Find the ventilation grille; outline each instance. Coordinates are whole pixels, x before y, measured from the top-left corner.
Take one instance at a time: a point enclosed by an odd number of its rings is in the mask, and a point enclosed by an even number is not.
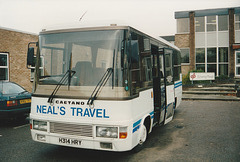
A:
[[[81,125],[73,124],[57,123],[50,123],[50,133],[55,133],[69,135],[81,136],[88,137],[93,137],[93,130],[92,126],[88,125]]]

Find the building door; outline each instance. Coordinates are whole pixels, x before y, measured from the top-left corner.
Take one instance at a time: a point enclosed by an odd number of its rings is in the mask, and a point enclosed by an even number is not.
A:
[[[240,77],[240,51],[236,51],[235,54],[235,59],[236,57],[235,64],[235,75],[236,77]]]

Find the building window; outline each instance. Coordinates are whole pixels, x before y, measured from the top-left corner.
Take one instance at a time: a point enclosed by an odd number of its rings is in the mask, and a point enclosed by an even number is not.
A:
[[[235,56],[236,60],[235,61],[235,70],[236,68],[235,73],[236,76],[240,76],[240,51],[236,51]]]
[[[0,53],[0,80],[9,80],[8,75],[9,68],[7,67],[9,66],[8,59],[8,53]]]
[[[177,19],[177,33],[189,33],[189,18],[183,18],[181,19]]]
[[[216,59],[217,49],[215,48],[207,48],[207,72],[214,72],[215,74],[216,75],[217,75],[216,66]]]
[[[222,63],[227,63],[228,61],[228,47],[220,47],[219,50],[219,57],[218,55],[219,59],[219,62]]]
[[[211,15],[213,16],[195,17],[195,31],[196,36],[195,40],[198,40],[195,42],[196,52],[196,69],[198,70],[202,70],[205,72],[215,72],[216,77],[217,76],[222,75],[228,75],[228,64],[229,66],[228,59],[228,47],[225,47],[229,45],[228,34],[228,25],[229,27],[228,18],[229,20],[228,15]],[[235,15],[235,26],[238,21],[237,26],[239,26],[240,22],[239,18],[240,14],[239,15]],[[235,33],[236,36],[238,31],[240,36],[240,30],[236,30]],[[238,37],[238,36],[234,37],[237,41]]]
[[[195,31],[198,32],[205,32],[205,17],[195,17]]]
[[[228,75],[228,64],[219,64],[219,75]]]
[[[235,14],[235,30],[240,30],[240,14]]]
[[[208,32],[215,31],[216,31],[216,16],[207,16],[207,30]]]
[[[205,48],[196,48],[196,70],[199,70],[205,72]]]
[[[228,47],[220,47],[218,50],[218,56],[219,64],[218,69],[219,67],[218,71],[219,69],[219,75],[228,75]]]
[[[205,64],[196,64],[196,70],[201,70],[199,71],[205,72]]]
[[[202,48],[196,48],[196,68],[197,70],[201,70],[204,72],[214,72],[217,76],[220,75],[228,75],[228,47],[221,47],[217,48],[206,48],[208,49]]]
[[[218,18],[218,31],[227,31],[228,29],[228,15],[219,15]]]
[[[173,52],[174,64],[173,75],[174,81],[178,81],[180,79],[181,69],[181,56],[180,52],[179,52],[175,50]]]
[[[235,43],[240,43],[240,12],[239,14],[235,14]]]
[[[207,62],[210,63],[216,63],[216,48],[207,48]]]
[[[207,72],[214,72],[216,76],[216,64],[207,64]]]
[[[189,48],[184,48],[186,49],[180,49],[181,51],[181,63],[189,63],[189,55],[190,51],[189,53]]]
[[[205,63],[205,49],[203,48],[196,48],[196,63]]]

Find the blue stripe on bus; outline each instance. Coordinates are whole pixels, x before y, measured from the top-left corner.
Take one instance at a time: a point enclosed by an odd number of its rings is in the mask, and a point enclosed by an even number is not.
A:
[[[133,133],[137,131],[140,127],[140,125],[139,125],[133,129]]]
[[[141,119],[140,119],[134,123],[133,124],[133,133],[137,131],[140,127]],[[153,111],[149,113],[151,117],[152,120],[154,117],[154,111]],[[173,103],[171,103],[166,106],[162,105],[164,106],[162,108],[166,109]]]
[[[179,82],[174,84],[174,88],[178,88],[178,87],[182,86],[182,82],[181,81]]]
[[[181,80],[180,82],[174,84],[175,87],[178,87],[182,85],[182,84]]]
[[[154,111],[153,111],[149,113],[151,117],[152,120],[154,117]]]
[[[139,120],[133,124],[133,133],[137,131],[140,127],[141,119]]]
[[[141,120],[142,119],[139,120],[133,124],[133,128],[140,124]]]

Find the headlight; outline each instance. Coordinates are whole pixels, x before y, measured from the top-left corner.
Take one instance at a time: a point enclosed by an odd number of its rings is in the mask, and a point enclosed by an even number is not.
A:
[[[96,136],[98,137],[113,138],[118,138],[118,128],[116,127],[105,127],[97,126],[96,129]]]
[[[45,121],[39,121],[33,120],[33,129],[37,130],[46,131],[47,131],[47,122]]]

